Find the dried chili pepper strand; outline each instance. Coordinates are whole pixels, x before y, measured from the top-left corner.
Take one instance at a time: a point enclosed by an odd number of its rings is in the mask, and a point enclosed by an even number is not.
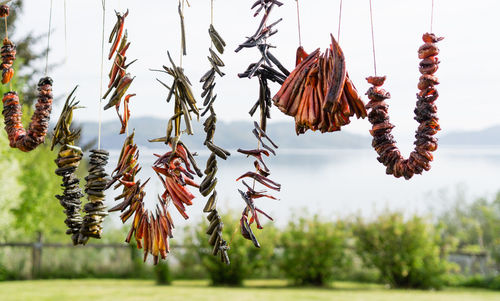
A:
[[[424,170],[428,171],[431,167],[430,163],[433,159],[432,152],[437,149],[437,139],[433,137],[440,129],[435,102],[439,96],[435,86],[440,83],[434,74],[438,69],[439,61],[437,57],[439,50],[435,44],[443,39],[427,32],[423,37],[424,44],[419,48],[418,56],[421,60],[419,70],[422,75],[419,80],[416,106],[415,113],[415,120],[420,124],[416,132],[415,148],[407,160],[402,156],[391,133],[394,126],[390,122],[388,114],[388,104],[384,101],[390,98],[390,94],[382,88],[386,78],[378,76],[366,78],[368,82],[373,85],[367,92],[370,101],[367,105],[369,121],[373,126],[370,132],[373,137],[372,145],[378,154],[378,160],[387,168],[386,173],[391,174],[398,178],[403,177],[408,180],[415,174],[421,174]]]

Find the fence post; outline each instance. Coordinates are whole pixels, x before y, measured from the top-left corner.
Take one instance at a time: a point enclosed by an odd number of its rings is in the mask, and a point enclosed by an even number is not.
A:
[[[32,279],[36,279],[40,273],[42,257],[42,249],[43,245],[42,240],[42,234],[41,232],[37,232],[37,241],[34,242],[32,246],[32,273],[31,277]]]

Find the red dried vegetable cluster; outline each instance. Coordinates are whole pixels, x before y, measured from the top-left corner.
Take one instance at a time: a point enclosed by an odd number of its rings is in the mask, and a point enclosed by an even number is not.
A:
[[[125,19],[128,15],[128,10],[123,14],[116,12],[117,20],[109,38],[109,43],[112,43],[108,59],[112,59],[113,55],[116,53],[109,75],[108,91],[104,94],[103,99],[105,99],[111,94],[110,99],[103,109],[107,110],[113,106],[115,107],[122,126],[119,134],[125,134],[130,116],[130,112],[128,105],[131,97],[135,96],[135,94],[129,94],[125,96],[127,91],[134,79],[126,70],[135,60],[127,64],[126,61],[127,60],[126,53],[131,43],[127,41],[128,36],[126,30],[124,30]],[[121,101],[125,95],[123,117],[119,112]]]
[[[296,134],[303,134],[309,129],[314,131],[329,132],[339,131],[341,127],[350,123],[350,117],[355,115],[359,118],[365,118],[367,114],[364,103],[359,96],[354,85],[347,74],[344,55],[337,41],[331,36],[332,43],[323,55],[319,49],[308,55],[301,46],[297,49],[296,69],[288,77],[277,94],[273,98],[274,104],[287,115],[295,117],[296,129]]]
[[[38,84],[38,99],[35,111],[30,122],[28,130],[25,130],[22,124],[22,107],[19,102],[19,97],[15,91],[11,91],[4,94],[3,101],[3,109],[2,113],[4,117],[5,127],[11,147],[16,148],[24,152],[29,152],[44,142],[48,129],[53,100],[52,89],[53,80],[49,77],[43,77]]]
[[[14,70],[12,66],[16,58],[16,47],[14,43],[8,39],[7,35],[3,41],[3,46],[1,49],[2,62],[1,66],[2,70],[2,83],[4,84],[9,83],[12,78],[14,74]],[[9,15],[10,7],[4,4],[0,6],[0,18],[7,18]]]
[[[424,44],[418,49],[418,56],[421,61],[419,67],[421,75],[418,85],[419,92],[417,98],[415,113],[415,120],[420,124],[416,132],[415,149],[408,159],[403,158],[391,132],[394,127],[390,122],[388,114],[388,104],[384,101],[390,98],[390,94],[382,88],[386,77],[368,77],[367,81],[374,86],[366,92],[370,100],[366,107],[369,111],[368,117],[373,126],[370,132],[373,137],[372,145],[378,154],[378,161],[386,166],[386,173],[391,174],[398,178],[403,177],[408,180],[415,174],[420,174],[431,169],[430,163],[433,159],[432,152],[437,149],[437,139],[433,136],[440,130],[435,102],[439,96],[435,86],[440,83],[434,74],[438,69],[439,61],[437,57],[439,50],[435,44],[443,39],[431,33],[427,33],[423,35]]]

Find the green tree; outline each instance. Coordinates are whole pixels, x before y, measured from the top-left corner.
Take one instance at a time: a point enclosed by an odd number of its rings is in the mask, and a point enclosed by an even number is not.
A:
[[[375,221],[365,222],[360,216],[354,226],[354,232],[356,239],[356,249],[358,254],[363,260],[366,265],[375,267],[379,270],[383,280],[395,288],[440,288],[443,282],[442,278],[448,268],[448,264],[445,259],[446,254],[442,254],[440,231],[429,221],[422,217],[414,216],[406,220],[401,212],[380,215]]]
[[[283,254],[282,267],[287,278],[291,279],[297,285],[304,285],[327,286],[334,278],[335,272],[343,269],[351,263],[351,259],[347,252],[348,232],[346,225],[343,221],[331,222],[322,221],[317,215],[312,218],[305,218],[303,217],[289,223],[282,236],[281,240],[283,248]]]

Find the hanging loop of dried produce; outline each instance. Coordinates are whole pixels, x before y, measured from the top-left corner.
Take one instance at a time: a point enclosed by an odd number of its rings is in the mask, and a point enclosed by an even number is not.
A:
[[[67,98],[61,114],[54,130],[51,146],[52,151],[56,145],[61,145],[56,161],[57,167],[55,173],[63,178],[63,185],[64,191],[62,195],[56,195],[64,209],[64,212],[67,217],[65,221],[68,228],[66,234],[70,235],[74,245],[78,245],[80,229],[82,225],[82,218],[80,214],[81,207],[81,203],[80,199],[84,196],[79,186],[80,181],[75,174],[83,156],[82,150],[78,147],[74,145],[75,140],[80,136],[80,130],[71,130],[71,124],[74,110],[79,108],[78,103],[73,96],[77,88],[75,88]]]
[[[344,126],[350,123],[350,117],[365,118],[367,114],[365,106],[347,73],[345,60],[343,52],[336,40],[331,34],[332,43],[323,55],[318,49],[308,55],[301,46],[297,49],[296,68],[285,81],[280,90],[273,98],[274,104],[284,113],[295,118],[297,136],[304,133],[309,129],[315,131],[320,129],[321,133],[339,131]]]
[[[267,194],[266,190],[259,191],[255,190],[255,184],[251,186],[241,179],[249,178],[262,185],[272,190],[279,191],[281,190],[281,185],[269,179],[270,171],[263,160],[263,156],[269,157],[271,152],[275,156],[275,151],[278,147],[260,127],[257,122],[254,122],[254,126],[253,133],[259,142],[266,150],[259,149],[249,150],[238,149],[238,152],[255,158],[254,165],[256,169],[256,172],[248,172],[239,177],[237,181],[242,180],[242,182],[247,189],[247,191],[238,190],[246,206],[242,213],[242,216],[240,220],[240,228],[242,236],[245,238],[252,241],[257,248],[261,247],[250,226],[255,222],[258,229],[262,229],[263,228],[258,215],[260,213],[270,220],[274,220],[270,216],[260,209],[255,206],[255,199],[266,198],[277,200],[274,196]],[[272,145],[270,146],[264,143],[264,138]]]
[[[128,244],[134,236],[138,248],[144,250],[144,261],[150,253],[154,259],[154,263],[157,264],[160,258],[165,259],[169,250],[169,238],[172,237],[173,223],[167,208],[167,204],[160,202],[161,207],[157,206],[154,213],[147,211],[144,205],[144,199],[147,193],[143,190],[150,179],[141,184],[140,180],[136,180],[136,176],[141,169],[139,162],[139,150],[133,139],[135,132],[126,138],[119,157],[117,166],[112,174],[112,179],[108,184],[109,187],[116,183],[114,189],[123,187],[122,193],[114,199],[117,201],[122,200],[119,204],[110,209],[109,212],[119,211],[123,213],[119,216],[124,224],[133,216],[133,221],[129,232],[125,240]]]
[[[52,89],[53,80],[49,77],[43,77],[38,84],[38,99],[35,111],[30,122],[28,130],[24,129],[22,122],[22,107],[19,101],[19,97],[15,91],[10,91],[4,94],[3,101],[3,109],[2,113],[4,117],[5,129],[8,135],[11,148],[17,148],[25,153],[33,150],[44,142],[48,129],[53,100]]]
[[[217,96],[214,92],[216,72],[222,77],[224,75],[219,68],[224,67],[224,63],[217,53],[211,48],[209,48],[210,56],[207,58],[211,65],[211,69],[203,75],[200,81],[203,85],[203,91],[200,97],[205,98],[203,105],[207,107],[201,115],[203,116],[210,111],[210,115],[204,122],[204,130],[207,135],[204,143],[211,152],[204,172],[205,177],[201,183],[199,190],[203,196],[209,197],[203,211],[208,214],[209,227],[206,233],[209,235],[209,243],[213,248],[212,253],[214,257],[220,255],[221,261],[230,265],[229,257],[227,252],[229,248],[228,243],[222,238],[223,226],[222,219],[217,210],[217,192],[215,188],[217,183],[216,172],[217,174],[217,157],[226,160],[230,153],[214,143],[214,137],[216,129],[217,117],[213,105]],[[220,54],[223,54],[226,43],[211,23],[209,33],[212,43]]]
[[[433,159],[432,152],[437,149],[437,139],[433,136],[440,130],[435,102],[439,95],[435,86],[439,84],[438,78],[433,75],[438,69],[439,61],[437,57],[439,50],[436,43],[444,39],[427,32],[423,37],[424,44],[418,49],[418,56],[421,61],[419,67],[421,75],[418,85],[419,92],[417,98],[415,113],[415,120],[420,124],[416,132],[415,148],[408,159],[404,159],[396,145],[396,141],[391,133],[394,126],[390,123],[386,99],[390,99],[390,94],[382,88],[386,77],[375,76],[367,78],[368,83],[374,85],[366,93],[370,100],[366,107],[369,112],[368,117],[370,122],[373,126],[370,132],[373,137],[372,145],[378,154],[378,160],[387,168],[386,173],[391,174],[398,178],[403,177],[408,180],[415,174],[420,174],[431,169],[430,163]]]
[[[16,46],[11,40],[10,41],[6,35],[3,40],[3,45],[1,49],[2,65],[1,63],[2,73],[2,84],[6,84],[10,82],[14,74],[13,64],[16,58]],[[0,18],[4,18],[6,19],[9,15],[10,10],[9,6],[5,4],[5,0],[3,4],[0,5]],[[4,23],[7,24],[7,22]]]

